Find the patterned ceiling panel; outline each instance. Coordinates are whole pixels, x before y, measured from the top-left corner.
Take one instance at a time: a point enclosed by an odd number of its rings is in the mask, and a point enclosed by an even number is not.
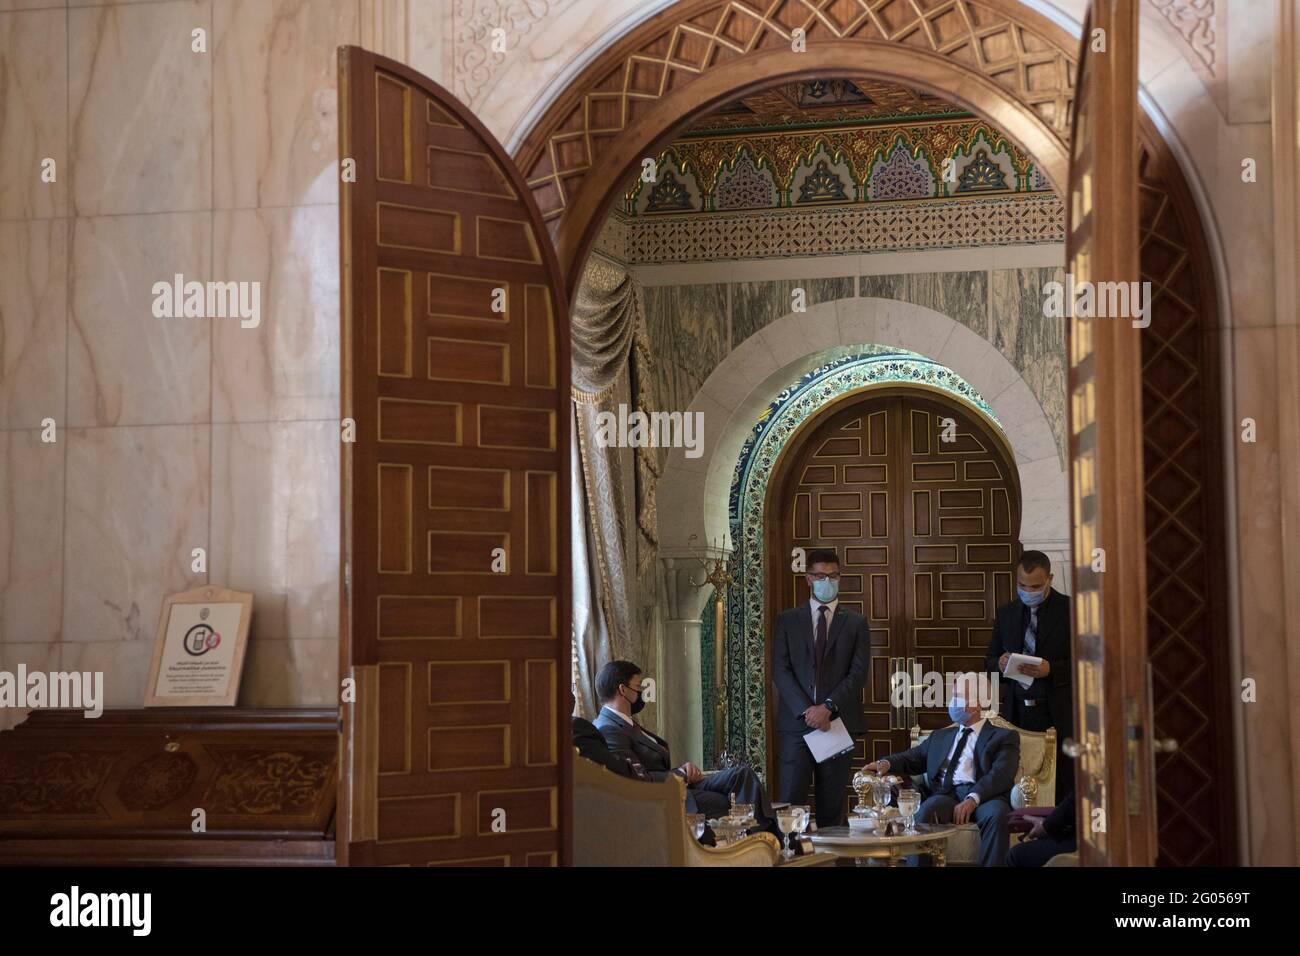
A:
[[[885,81],[865,79],[843,79],[816,80],[784,84],[738,98],[692,124],[685,136],[690,137],[742,130],[778,128],[820,128],[869,121],[879,123],[945,116],[970,116],[964,108],[933,95]]]
[[[838,204],[940,198],[969,194],[1049,192],[1051,188],[1031,158],[985,121],[970,117],[949,120],[886,124],[857,123],[830,130],[771,130],[678,139],[657,156],[652,170],[644,168],[625,191],[622,213],[632,217],[671,213],[774,209],[821,204]]]

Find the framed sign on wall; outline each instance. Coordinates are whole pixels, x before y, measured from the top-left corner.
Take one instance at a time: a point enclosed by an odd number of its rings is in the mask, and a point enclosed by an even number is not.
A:
[[[144,702],[144,706],[232,706],[236,704],[251,618],[253,594],[207,585],[167,596],[163,604]]]

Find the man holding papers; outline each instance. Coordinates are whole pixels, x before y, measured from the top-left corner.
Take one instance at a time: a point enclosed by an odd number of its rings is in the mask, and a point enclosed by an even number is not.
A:
[[[811,782],[816,784],[815,817],[818,828],[842,824],[846,791],[851,776],[852,734],[862,732],[861,693],[866,677],[870,651],[868,629],[863,617],[838,603],[840,567],[835,551],[821,549],[808,552],[806,578],[813,594],[809,604],[783,611],[777,619],[773,641],[773,678],[779,697],[777,708],[778,792],[780,801],[806,805]]]
[[[1003,717],[1020,728],[1039,732],[1055,726],[1057,737],[1057,803],[1073,789],[1073,764],[1059,748],[1072,731],[1070,603],[1068,596],[1053,590],[1050,560],[1043,552],[1030,550],[1023,553],[1016,567],[1017,598],[997,610],[993,635],[986,654],[986,669],[1001,674],[1000,709]]]

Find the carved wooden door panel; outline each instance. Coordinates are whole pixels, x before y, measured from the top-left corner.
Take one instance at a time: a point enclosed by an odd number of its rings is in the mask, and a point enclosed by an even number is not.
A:
[[[1090,319],[1072,316],[1069,323],[1069,395],[1074,591],[1075,740],[1067,747],[1075,753],[1081,860],[1085,865],[1152,865],[1155,854],[1155,810],[1146,632],[1140,332],[1129,316]],[[1084,30],[1074,110],[1067,219],[1067,269],[1076,284],[1138,281],[1137,4],[1105,2],[1093,4]]]
[[[917,706],[909,693],[900,704],[891,685],[891,676],[903,671],[911,686],[914,672],[982,670],[996,606],[1011,599],[1011,567],[1019,552],[1020,500],[1013,459],[988,424],[950,400],[912,388],[885,388],[848,400],[815,423],[796,449],[789,469],[782,469],[780,549],[833,547],[841,559],[840,601],[868,618],[873,656],[862,700],[866,729],[853,759],[862,762],[907,748],[913,725],[928,730],[947,725],[946,699],[932,707]],[[809,602],[807,579],[785,567],[778,575],[771,612]]]
[[[903,493],[899,499],[902,509],[903,557],[909,563],[904,582],[907,590],[908,670],[911,674],[982,672],[997,607],[1012,599],[1014,562],[1019,558],[1020,499],[1014,457],[990,426],[952,401],[920,399],[903,400],[900,412]],[[904,724],[928,731],[950,724],[945,698],[937,707],[922,707],[904,715]]]
[[[568,396],[567,305],[551,245],[525,183],[499,144],[449,92],[398,63],[350,46],[340,51],[340,148],[345,164],[340,200],[343,312],[342,414],[355,422],[355,440],[344,445],[342,482],[344,571],[341,653],[344,676],[355,680],[355,703],[344,702],[339,840],[341,862],[357,864],[557,864],[568,858],[566,782],[571,749],[557,737],[569,673],[568,607]]]

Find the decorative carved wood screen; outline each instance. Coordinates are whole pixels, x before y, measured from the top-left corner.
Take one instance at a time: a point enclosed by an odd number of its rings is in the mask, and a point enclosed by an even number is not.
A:
[[[1014,461],[989,425],[968,409],[929,390],[886,387],[837,403],[809,428],[775,481],[779,520],[770,524],[778,536],[770,569],[769,617],[811,599],[804,575],[790,572],[790,548],[833,548],[841,558],[840,601],[868,618],[873,651],[862,702],[867,732],[857,743],[854,765],[907,748],[913,723],[928,731],[949,724],[945,702],[930,708],[896,707],[891,701],[890,675],[919,666],[921,672],[982,671],[996,607],[1012,599],[1012,565],[1019,555],[1020,497]],[[772,724],[777,690],[769,682],[769,728]]]
[[[1150,694],[1146,663],[1145,558],[1141,408],[1141,339],[1129,316],[1071,319],[1069,325],[1069,395],[1074,582],[1075,725],[1081,750],[1076,764],[1081,861],[1090,865],[1151,865],[1155,856]],[[1137,178],[1137,4],[1094,3],[1084,29],[1074,114],[1067,225],[1067,269],[1077,283],[1134,282],[1139,278]]]
[[[340,186],[343,299],[343,415],[355,421],[355,442],[344,445],[343,482],[345,565],[342,656],[356,683],[356,703],[343,705],[345,787],[340,823],[340,859],[355,864],[557,864],[568,858],[566,781],[571,749],[556,738],[568,691],[568,391],[567,306],[550,242],[525,183],[498,143],[450,93],[398,63],[350,46],[340,51],[341,155],[355,161],[355,181]]]

